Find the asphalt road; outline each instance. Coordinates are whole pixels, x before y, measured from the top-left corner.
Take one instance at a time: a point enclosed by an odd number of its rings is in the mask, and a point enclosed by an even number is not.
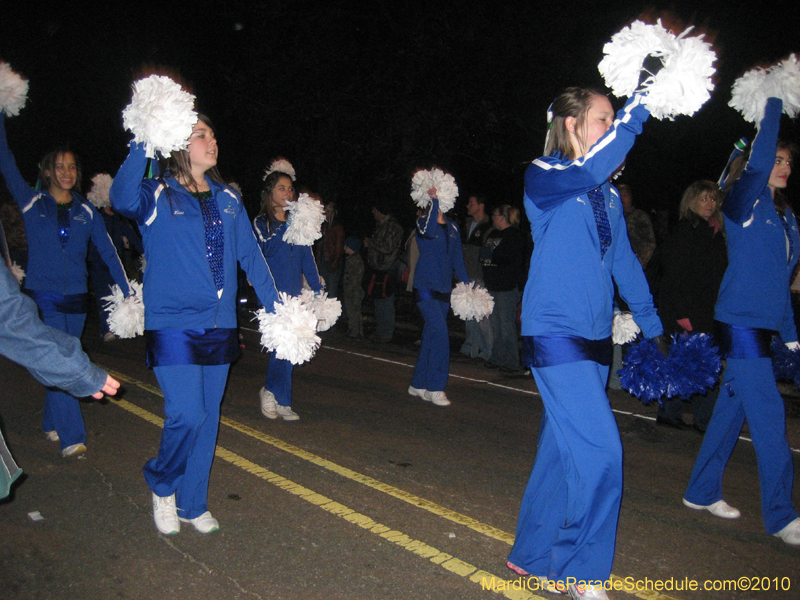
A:
[[[10,499],[0,504],[0,599],[263,599],[308,600],[558,598],[546,592],[526,590],[505,566],[522,495],[534,458],[542,407],[531,376],[501,374],[458,355],[458,331],[454,332],[448,408],[436,407],[406,394],[416,353],[414,326],[404,326],[390,345],[350,340],[337,330],[329,333],[315,359],[295,370],[293,407],[302,418],[299,422],[268,421],[261,416],[257,398],[267,365],[254,332],[244,331],[246,347],[229,380],[209,494],[210,507],[222,529],[205,537],[188,527],[174,537],[159,536],[152,522],[150,496],[141,473],[143,463],[158,452],[163,402],[153,374],[144,365],[142,339],[102,343],[90,322],[82,341],[93,359],[125,382],[119,399],[83,403],[89,452],[81,459],[63,459],[41,432],[43,388],[21,368],[0,358],[0,413],[6,438],[25,475]],[[742,510],[742,519],[730,522],[684,508],[680,501],[702,438],[695,432],[664,429],[654,425],[655,410],[623,392],[611,392],[625,451],[625,483],[613,575],[637,590],[611,592],[611,598],[800,598],[800,551],[763,532],[755,455],[750,441],[739,441],[724,479],[726,501]],[[787,429],[797,468],[800,464],[800,397],[787,389]],[[726,591],[685,590],[692,580],[699,586],[726,587]],[[672,590],[657,592],[652,587],[671,583]]]

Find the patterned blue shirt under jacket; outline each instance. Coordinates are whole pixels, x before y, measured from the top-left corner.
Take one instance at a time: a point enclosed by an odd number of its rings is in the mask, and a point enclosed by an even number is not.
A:
[[[221,268],[213,268],[209,258],[209,241],[200,202],[174,178],[167,176],[162,179],[143,179],[147,162],[143,144],[132,144],[129,155],[115,178],[110,193],[114,209],[137,222],[141,232],[147,261],[143,283],[143,298],[145,306],[145,326],[147,330],[176,329],[184,330],[235,329],[237,325],[237,261],[246,273],[260,301],[272,312],[277,292],[267,264],[257,245],[248,217],[238,194],[227,186],[206,177],[221,225],[223,238]]]
[[[565,335],[597,340],[608,338],[612,333],[614,280],[646,337],[655,337],[663,332],[642,268],[631,248],[618,192],[608,181],[624,160],[649,113],[642,104],[642,96],[635,93],[618,113],[612,126],[585,156],[571,161],[559,153],[535,160],[526,171],[524,205],[530,223],[534,246],[522,307],[522,336]],[[596,208],[589,196],[594,196]]]

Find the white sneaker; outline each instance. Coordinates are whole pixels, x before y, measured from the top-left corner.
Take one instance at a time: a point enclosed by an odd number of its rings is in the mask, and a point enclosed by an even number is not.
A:
[[[159,532],[165,535],[170,535],[177,534],[180,530],[180,522],[177,514],[177,510],[175,500],[175,493],[167,497],[159,497],[154,492],[152,496],[154,521]]]
[[[56,430],[51,430],[53,431],[47,431],[46,430],[45,435],[48,440],[52,442],[56,442],[60,441],[60,439],[58,434]]]
[[[610,600],[605,590],[602,586],[583,586],[569,585],[568,590],[571,600]]]
[[[198,532],[205,534],[219,530],[219,522],[213,517],[209,511],[207,511],[197,517],[192,519],[187,519],[179,517],[179,521],[192,524]]]
[[[426,391],[424,397],[425,400],[431,401],[434,405],[441,406],[449,406],[451,403],[447,397],[444,391]]]
[[[729,519],[734,519],[738,518],[742,515],[739,510],[727,504],[724,500],[720,500],[709,505],[699,505],[691,503],[684,498],[683,501],[684,505],[695,510],[707,510],[712,514],[719,517]]]
[[[800,545],[800,518],[796,518],[782,529],[776,533],[772,535],[780,538],[787,544],[796,546]]]
[[[261,405],[261,411],[264,416],[270,419],[275,419],[278,417],[277,406],[277,402],[273,393],[262,387],[259,392],[259,394]]]
[[[66,458],[75,457],[79,456],[85,453],[87,450],[86,446],[82,443],[77,443],[79,444],[74,444],[67,447],[62,450],[62,456]]]
[[[408,395],[415,396],[427,400],[425,396],[427,390],[416,388],[412,386],[408,386]]]
[[[276,405],[277,414],[287,421],[295,421],[300,419],[299,415],[292,410],[290,406]]]

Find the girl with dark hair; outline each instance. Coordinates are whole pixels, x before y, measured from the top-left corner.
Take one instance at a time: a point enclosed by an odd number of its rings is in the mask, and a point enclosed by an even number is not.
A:
[[[273,171],[266,177],[262,197],[262,207],[253,224],[259,246],[274,276],[277,289],[292,296],[298,296],[302,291],[304,275],[313,292],[322,292],[323,288],[310,246],[292,244],[282,239],[287,227],[287,213],[285,209],[288,203],[297,200],[292,176],[282,171]],[[291,409],[293,364],[287,360],[278,358],[274,351],[270,355],[267,375],[264,387],[259,391],[262,415],[270,419],[282,418],[287,421],[299,421],[299,416]]]
[[[711,181],[696,181],[684,191],[679,208],[679,221],[661,249],[659,261],[661,272],[657,289],[657,306],[666,335],[685,332],[714,333],[714,308],[721,282],[728,264],[720,195],[717,185]],[[691,399],[694,417],[692,428],[701,433],[706,431],[720,387],[715,386],[705,394],[695,394]],[[663,400],[658,410],[657,423],[680,429],[689,427],[682,419],[683,402],[679,396]]]
[[[534,160],[526,172],[524,204],[531,226],[534,247],[522,304],[522,333],[530,353],[530,365],[543,402],[544,412],[535,463],[522,503],[515,541],[507,565],[517,573],[537,576],[548,589],[572,593],[575,598],[608,598],[602,586],[611,573],[622,488],[622,448],[619,433],[605,390],[611,358],[614,282],[648,339],[663,333],[642,269],[629,243],[619,195],[608,180],[620,167],[649,114],[641,94],[635,92],[615,117],[609,98],[593,89],[568,88],[552,105],[552,129],[546,144],[546,156]],[[585,584],[567,586],[568,577]]]
[[[75,155],[68,148],[49,152],[41,162],[39,178],[41,191],[31,188],[22,177],[7,143],[4,112],[0,111],[0,166],[8,188],[22,212],[28,244],[28,265],[23,292],[34,298],[44,323],[79,339],[83,331],[89,304],[87,285],[87,254],[90,241],[94,244],[114,279],[126,296],[132,294],[124,270],[98,210],[79,194],[81,171]],[[60,441],[62,455],[68,457],[86,453],[86,433],[78,399],[64,391],[47,389],[42,425],[49,440]]]
[[[207,508],[209,475],[215,450],[221,403],[230,366],[240,352],[237,330],[237,262],[242,266],[262,303],[270,309],[278,298],[272,277],[255,239],[239,194],[223,183],[216,169],[219,148],[209,118],[200,115],[188,141],[188,149],[175,152],[163,163],[163,177],[143,180],[147,161],[143,144],[131,143],[130,153],[115,178],[110,192],[113,208],[139,223],[147,261],[143,284],[147,362],[152,367],[163,393],[166,416],[158,456],[146,463],[143,474],[152,492],[155,525],[162,534],[178,533],[181,521],[190,523],[203,534],[218,530],[219,524]]]
[[[780,197],[791,173],[792,156],[788,147],[777,142],[783,101],[770,97],[749,157],[743,155],[738,158],[724,187],[727,193],[723,206],[729,263],[722,282],[715,310],[721,348],[727,361],[722,390],[693,469],[683,503],[690,508],[708,511],[721,518],[739,518],[740,512],[722,500],[722,476],[746,418],[756,454],[760,481],[762,517],[767,533],[779,537],[788,544],[800,546],[800,518],[792,504],[793,458],[785,433],[785,407],[774,378],[769,350],[771,337],[776,331],[789,347],[798,347],[790,296],[790,278],[798,258],[800,243],[795,215]]]

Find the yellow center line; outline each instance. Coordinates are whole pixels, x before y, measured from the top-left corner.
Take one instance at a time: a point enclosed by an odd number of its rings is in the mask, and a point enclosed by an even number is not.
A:
[[[469,579],[487,589],[500,593],[512,600],[550,600],[533,594],[530,590],[536,588],[535,577],[516,580],[523,582],[519,588],[508,579],[500,578],[409,537],[402,533],[377,523],[370,518],[272,472],[218,445],[214,455],[299,497],[347,521],[360,526],[414,553],[427,558],[446,569]],[[390,485],[354,471],[226,417],[221,417],[221,423],[233,429],[351,480],[367,486],[458,524],[462,525],[490,538],[513,545],[514,535],[491,526]],[[125,400],[107,397],[116,405],[162,428],[164,421],[160,417]],[[111,376],[132,384],[163,399],[163,394],[159,388],[103,367]],[[679,600],[670,596],[649,590],[634,592],[623,591],[648,600]],[[618,576],[611,574],[610,580],[620,580]]]
[[[351,509],[344,505],[273,472],[237,454],[217,445],[214,455],[234,466],[276,486],[341,519],[368,531],[415,555],[422,557],[450,572],[478,585],[483,589],[498,593],[511,600],[548,600],[541,596],[533,594],[528,588],[539,589],[536,578],[513,580],[505,579],[478,568],[473,565],[418,540],[412,538],[400,531],[380,523],[368,516]],[[152,413],[125,400],[111,398],[113,404],[153,424],[163,428],[163,419]]]

